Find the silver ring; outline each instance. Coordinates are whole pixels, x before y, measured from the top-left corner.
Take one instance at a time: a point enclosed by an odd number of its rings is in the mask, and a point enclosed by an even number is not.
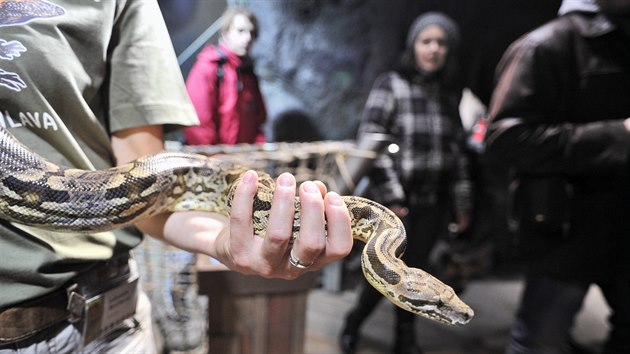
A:
[[[305,269],[311,266],[314,262],[312,262],[308,264],[304,264],[300,262],[300,259],[293,256],[292,252],[291,250],[289,257],[289,264],[299,269]]]

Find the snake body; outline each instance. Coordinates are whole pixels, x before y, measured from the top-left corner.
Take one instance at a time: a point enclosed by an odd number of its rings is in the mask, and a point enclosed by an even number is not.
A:
[[[0,127],[0,218],[17,223],[63,232],[92,232],[107,231],[127,225],[157,214],[172,211],[201,210],[229,215],[232,198],[236,185],[246,169],[228,161],[190,153],[166,152],[146,156],[129,163],[108,169],[92,171],[62,167],[51,163],[27,148],[4,129]],[[368,199],[352,196],[342,196],[350,213],[353,238],[365,243],[362,255],[362,270],[368,282],[397,306],[422,316],[447,324],[465,324],[474,316],[472,309],[457,297],[454,290],[423,270],[407,267],[400,259],[406,245],[405,229],[400,219],[388,209]],[[254,202],[253,220],[255,233],[264,238],[275,182],[270,176],[260,173],[259,187]],[[299,200],[296,196],[296,208],[293,237],[297,237],[299,230]]]

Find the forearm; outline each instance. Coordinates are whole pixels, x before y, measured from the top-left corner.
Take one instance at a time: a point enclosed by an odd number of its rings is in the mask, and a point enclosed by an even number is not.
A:
[[[181,212],[160,214],[136,224],[136,227],[145,234],[184,250],[194,253],[200,253],[209,255],[216,258],[218,257],[215,245],[216,238],[223,233],[229,233],[228,218],[219,214],[196,211],[190,211],[188,212]]]
[[[258,237],[259,230],[254,230],[252,217],[254,197],[258,188],[258,176],[253,170],[243,175],[234,193],[229,218],[216,214],[196,211],[168,213],[157,215],[136,224],[140,231],[182,249],[195,253],[200,253],[212,256],[231,269],[247,274],[293,279],[307,271],[316,270],[347,255],[353,247],[348,210],[339,195],[333,192],[327,193],[323,184],[310,181],[305,182],[298,188],[301,206],[299,238],[292,242],[296,189],[296,180],[291,174],[285,173],[277,178],[264,237]],[[117,160],[122,163],[161,149],[161,127],[148,126],[115,133],[111,140]],[[312,264],[308,269],[292,266],[288,260],[290,253],[307,264]]]

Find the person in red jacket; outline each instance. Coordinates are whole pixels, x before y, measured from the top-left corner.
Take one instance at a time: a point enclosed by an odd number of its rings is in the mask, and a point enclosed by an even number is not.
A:
[[[248,54],[258,34],[258,22],[255,16],[249,9],[242,7],[229,7],[221,17],[222,25],[219,45],[207,45],[199,55],[187,78],[186,85],[188,93],[195,108],[200,122],[199,126],[190,127],[184,130],[184,135],[187,145],[206,145],[248,143],[261,143],[266,140],[262,129],[266,119],[266,109],[260,91],[257,78],[253,69],[253,61]]]

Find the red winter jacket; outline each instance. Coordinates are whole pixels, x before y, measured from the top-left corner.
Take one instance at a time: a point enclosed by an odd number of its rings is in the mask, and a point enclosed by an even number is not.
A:
[[[187,143],[193,145],[235,144],[240,143],[260,143],[266,141],[262,128],[266,118],[266,111],[252,64],[246,65],[243,59],[232,52],[225,45],[219,45],[226,59],[222,66],[224,74],[220,84],[220,93],[216,93],[218,63],[221,56],[215,45],[209,45],[200,53],[187,78],[186,85],[188,93],[198,115],[200,125],[184,129],[184,135]]]

